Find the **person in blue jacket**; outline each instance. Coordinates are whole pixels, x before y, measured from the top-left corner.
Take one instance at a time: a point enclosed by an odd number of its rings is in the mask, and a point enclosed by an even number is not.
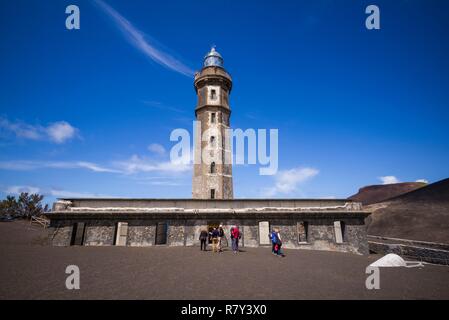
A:
[[[270,234],[269,235],[272,245],[272,253],[276,255],[277,253],[277,251],[275,249],[277,242],[278,242],[277,233],[274,228],[273,228]]]

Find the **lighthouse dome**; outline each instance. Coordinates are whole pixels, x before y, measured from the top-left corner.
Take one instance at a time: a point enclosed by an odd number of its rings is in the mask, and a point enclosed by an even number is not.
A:
[[[205,55],[204,60],[203,67],[215,66],[223,68],[223,59],[221,55],[216,51],[215,46],[213,46],[206,56]]]

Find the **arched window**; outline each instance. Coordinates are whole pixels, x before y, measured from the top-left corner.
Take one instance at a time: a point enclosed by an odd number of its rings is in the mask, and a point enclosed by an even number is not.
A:
[[[215,168],[215,162],[212,162],[211,165],[210,169],[210,173],[215,173],[216,169]]]
[[[215,136],[211,136],[210,139],[210,145],[213,147],[215,147]]]

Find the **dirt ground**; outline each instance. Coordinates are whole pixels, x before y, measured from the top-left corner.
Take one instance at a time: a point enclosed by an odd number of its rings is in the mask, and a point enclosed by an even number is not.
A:
[[[218,254],[202,252],[196,247],[168,247],[164,246],[140,248],[130,247],[53,247],[45,245],[45,235],[39,227],[30,227],[24,222],[0,222],[0,299],[449,299],[449,267],[430,265],[420,268],[382,268],[380,272],[380,290],[367,290],[365,286],[366,275],[365,270],[368,265],[380,257],[375,255],[365,256],[323,251],[285,250],[286,258],[279,258],[272,255],[269,248],[244,248],[238,255],[228,251]],[[65,270],[68,265],[77,265],[80,269],[80,290],[68,290],[65,286],[66,275]]]

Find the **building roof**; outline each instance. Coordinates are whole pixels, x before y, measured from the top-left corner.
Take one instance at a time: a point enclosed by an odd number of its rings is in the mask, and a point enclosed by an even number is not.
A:
[[[351,199],[339,198],[334,199],[324,198],[275,198],[271,199],[267,198],[245,198],[223,199],[205,199],[183,198],[137,198],[115,197],[95,197],[91,198],[83,197],[84,198],[77,197],[73,197],[69,198],[65,197],[63,198],[57,198],[57,200],[74,201],[137,201],[165,201],[169,202],[176,201],[184,201],[193,202],[197,201],[206,202],[210,201],[215,202],[246,202],[250,201],[263,202],[269,201],[270,202],[312,202],[357,202]]]
[[[360,203],[345,199],[215,199],[156,199],[92,198],[88,199],[64,198],[54,203],[52,212],[48,217],[66,217],[71,216],[78,217],[129,217],[134,219],[139,217],[148,218],[165,218],[169,217],[182,218],[229,218],[270,218],[317,217],[365,217],[369,214],[364,211]]]
[[[285,211],[332,210],[361,210],[361,204],[347,199],[153,199],[99,198],[63,198],[54,203],[54,210],[89,211],[147,211],[191,211],[204,210],[208,211],[215,209],[219,211],[237,211],[241,210],[245,211]]]

